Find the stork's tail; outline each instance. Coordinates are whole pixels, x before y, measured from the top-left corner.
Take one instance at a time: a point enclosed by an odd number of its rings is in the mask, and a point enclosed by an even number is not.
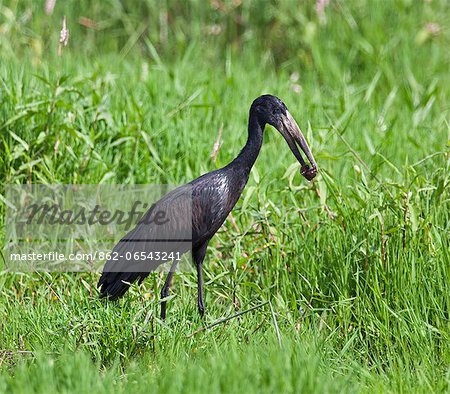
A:
[[[108,272],[104,271],[102,274],[97,286],[100,290],[100,298],[107,298],[112,301],[116,300],[124,295],[131,285],[133,283],[138,280],[140,282],[143,280],[142,273],[136,272]]]
[[[116,258],[111,258],[106,262],[101,276],[97,286],[99,288],[101,298],[107,298],[110,300],[116,300],[124,295],[132,284],[138,280],[140,284],[144,278],[148,275],[148,272],[140,272],[146,270],[146,261],[129,260],[121,256],[128,255],[134,256],[135,252],[142,252],[146,246],[146,242],[129,242],[129,240],[144,238],[136,233],[140,230],[138,226],[127,234],[122,240],[117,243],[113,249],[111,256],[120,256]]]

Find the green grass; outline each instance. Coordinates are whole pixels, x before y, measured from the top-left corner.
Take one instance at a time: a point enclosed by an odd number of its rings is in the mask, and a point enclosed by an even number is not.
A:
[[[193,1],[188,8],[172,1],[159,8],[150,0],[131,10],[112,0],[102,7],[84,2],[57,2],[53,16],[46,16],[37,1],[0,2],[0,148],[0,232],[4,244],[5,185],[9,183],[160,183],[181,184],[231,161],[245,142],[248,108],[253,99],[264,92],[281,96],[307,136],[321,171],[313,184],[301,178],[294,158],[279,133],[267,127],[264,144],[244,194],[233,213],[237,228],[228,221],[211,242],[205,264],[207,314],[203,322],[196,312],[196,277],[191,273],[176,274],[166,322],[160,322],[158,296],[164,278],[155,273],[117,304],[100,301],[95,287],[99,274],[0,273],[0,392],[112,392],[197,392],[201,391],[296,392],[450,392],[450,141],[450,10],[447,1],[417,2],[332,1],[326,12],[326,24],[319,21],[312,1],[300,6],[294,1],[279,3],[251,1],[219,11],[206,3]],[[68,15],[71,40],[61,59],[55,55],[61,15]],[[268,301],[265,305],[209,330],[196,333],[202,326]],[[81,15],[100,22],[97,33],[76,23]],[[215,163],[209,157],[221,126],[222,144]],[[425,26],[432,21],[441,27],[437,34],[430,33]],[[220,25],[220,35],[207,35],[211,24]],[[157,12],[170,15],[167,22]]]

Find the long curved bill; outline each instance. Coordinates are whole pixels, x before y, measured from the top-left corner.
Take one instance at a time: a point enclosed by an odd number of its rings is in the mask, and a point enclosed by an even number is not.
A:
[[[306,179],[311,180],[317,175],[317,165],[307,142],[298,125],[290,113],[287,110],[286,113],[283,117],[281,130],[280,131],[294,155],[301,165],[301,173]],[[300,153],[299,148],[305,155],[310,164],[307,164]]]

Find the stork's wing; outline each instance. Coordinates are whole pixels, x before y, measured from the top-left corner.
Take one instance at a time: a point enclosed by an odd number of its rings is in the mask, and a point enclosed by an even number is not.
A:
[[[153,205],[141,219],[133,230],[129,232],[117,243],[104,267],[103,272],[98,284],[103,297],[107,296],[111,299],[116,299],[124,294],[132,283],[137,280],[141,281],[159,266],[173,260],[192,248],[192,187],[188,184],[173,190]]]

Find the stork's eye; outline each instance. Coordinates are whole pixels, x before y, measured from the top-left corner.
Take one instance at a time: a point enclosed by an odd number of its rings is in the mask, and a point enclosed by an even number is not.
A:
[[[280,115],[282,112],[281,108],[277,107],[278,108],[274,108],[272,112],[273,115]]]

